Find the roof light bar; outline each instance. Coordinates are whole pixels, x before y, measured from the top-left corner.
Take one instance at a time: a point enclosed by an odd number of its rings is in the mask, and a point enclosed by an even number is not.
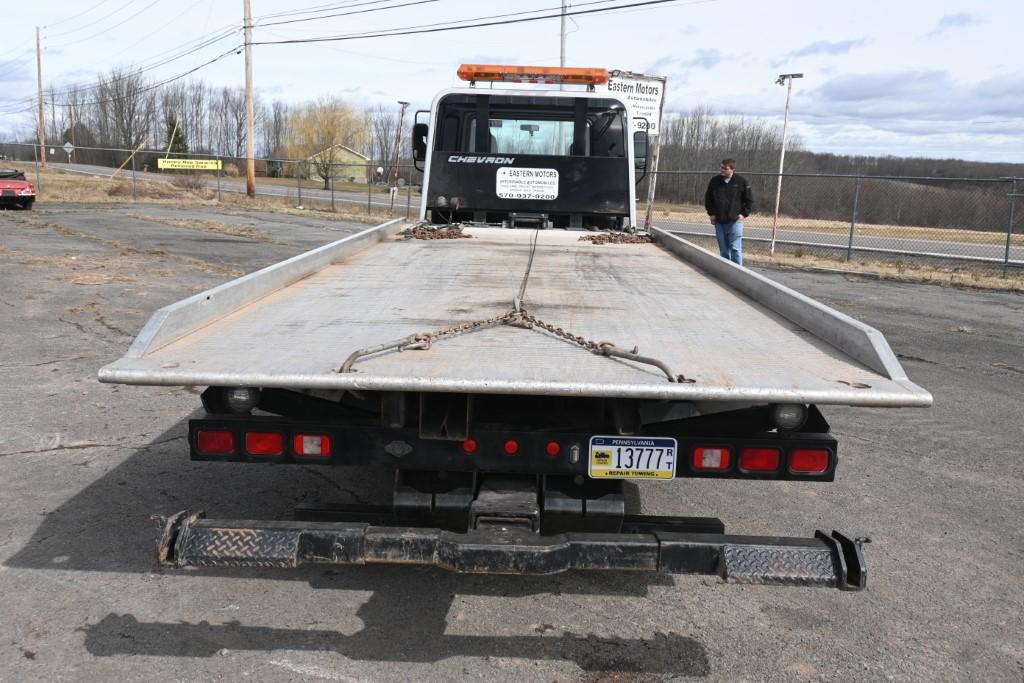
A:
[[[462,64],[457,72],[460,79],[471,82],[484,81],[523,83],[595,85],[607,83],[610,78],[607,69],[599,68],[524,66]]]

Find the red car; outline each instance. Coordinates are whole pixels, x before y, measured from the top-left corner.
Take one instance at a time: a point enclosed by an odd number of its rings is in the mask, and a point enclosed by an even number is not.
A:
[[[12,169],[0,169],[0,206],[5,208],[17,206],[23,209],[31,209],[37,194],[36,189],[31,183],[27,181],[23,172]]]

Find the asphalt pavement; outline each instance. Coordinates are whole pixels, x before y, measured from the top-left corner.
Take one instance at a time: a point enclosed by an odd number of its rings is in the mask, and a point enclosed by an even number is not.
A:
[[[932,409],[823,409],[839,441],[840,465],[835,483],[682,480],[640,483],[645,513],[720,516],[732,533],[808,536],[820,527],[871,537],[867,592],[727,585],[712,577],[570,573],[549,577],[458,576],[432,569],[389,567],[170,571],[157,568],[154,556],[156,526],[148,517],[192,507],[222,518],[287,518],[295,504],[316,500],[370,503],[387,501],[392,483],[386,470],[189,462],[185,437],[188,418],[199,409],[198,388],[136,387],[98,384],[96,369],[123,354],[150,314],[161,306],[364,227],[311,217],[201,207],[52,205],[41,201],[34,212],[0,212],[0,464],[0,681],[49,680],[191,681],[210,680],[445,681],[449,680],[622,682],[676,680],[902,680],[1021,681],[1024,675],[1024,457],[1024,296],[887,282],[833,274],[767,271],[768,275],[881,329],[915,381],[935,395]]]

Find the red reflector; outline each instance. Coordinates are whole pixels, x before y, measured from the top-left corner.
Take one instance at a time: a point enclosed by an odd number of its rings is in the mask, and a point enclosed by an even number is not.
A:
[[[791,472],[802,474],[820,474],[826,471],[829,465],[829,452],[824,449],[799,449],[791,452],[789,456],[789,468]]]
[[[693,450],[692,464],[695,470],[724,470],[728,469],[730,462],[730,449],[727,447],[698,447]]]
[[[474,439],[469,439],[463,440],[462,447],[465,453],[470,454],[475,453],[478,449],[478,442]]]
[[[773,448],[745,448],[741,450],[739,458],[739,467],[741,471],[748,472],[764,472],[775,471],[778,469],[781,459],[781,453],[779,449]]]
[[[551,441],[546,444],[545,451],[549,457],[555,457],[559,455],[561,448],[559,442]]]
[[[284,449],[284,434],[275,432],[247,432],[245,435],[245,446],[247,453],[252,455],[275,456],[283,455]]]
[[[234,452],[235,448],[235,441],[233,432],[226,430],[219,430],[203,429],[198,431],[197,440],[197,445],[200,452],[208,454],[230,454]]]
[[[503,447],[506,454],[510,455],[514,455],[518,453],[519,449],[519,445],[517,441],[510,439],[505,442]]]
[[[295,454],[301,457],[328,457],[331,453],[331,440],[329,436],[324,434],[297,434],[294,438],[293,443]]]

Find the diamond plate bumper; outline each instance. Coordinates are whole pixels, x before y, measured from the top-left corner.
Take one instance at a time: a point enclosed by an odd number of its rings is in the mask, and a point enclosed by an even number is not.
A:
[[[203,513],[179,513],[165,520],[158,551],[160,564],[172,567],[272,567],[291,568],[311,564],[398,564],[431,565],[461,573],[542,575],[571,570],[615,570],[718,575],[728,582],[753,584],[833,587],[856,591],[866,587],[866,571],[860,542],[833,531],[829,536],[820,531],[811,539],[744,536],[652,530],[648,533],[569,533],[541,536],[522,529],[487,528],[458,533],[430,528],[373,526],[364,523],[227,521],[203,519]]]

